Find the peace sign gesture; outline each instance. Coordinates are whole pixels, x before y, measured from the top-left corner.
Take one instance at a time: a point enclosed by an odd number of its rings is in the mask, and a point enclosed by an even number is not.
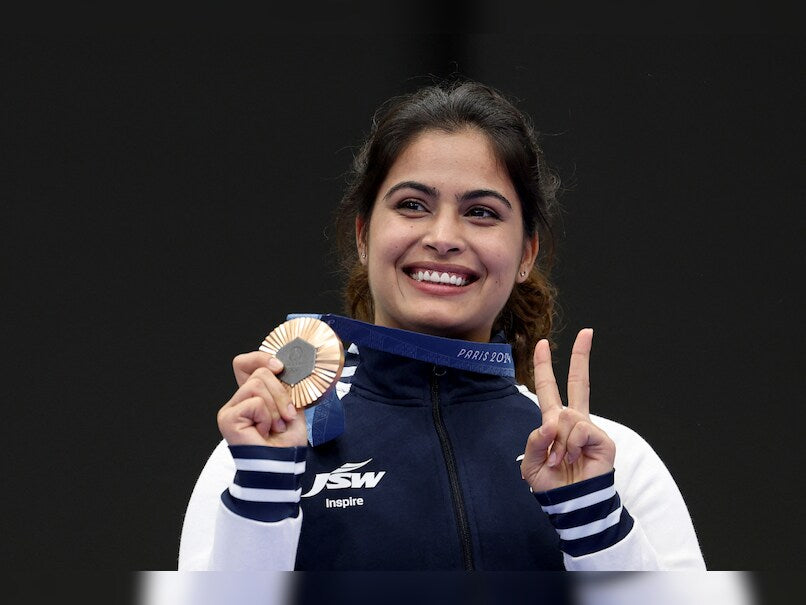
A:
[[[567,392],[569,405],[563,406],[553,371],[548,340],[540,340],[535,347],[534,356],[535,387],[543,419],[542,426],[532,432],[529,436],[521,466],[521,473],[534,492],[544,491],[577,482],[610,472],[614,468],[615,444],[603,430],[592,423],[589,414],[590,385],[589,376],[589,364],[593,330],[588,328],[580,331],[575,341],[570,360]]]

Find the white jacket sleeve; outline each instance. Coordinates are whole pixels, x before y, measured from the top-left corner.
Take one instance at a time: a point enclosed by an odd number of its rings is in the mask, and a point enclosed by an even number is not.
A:
[[[236,473],[236,466],[226,442],[222,440],[209,457],[193,489],[185,515],[181,534],[178,563],[178,571],[222,570],[259,571],[293,570],[302,521],[302,511],[296,516],[273,522],[260,521],[235,514],[223,504],[221,495],[233,484],[233,477]]]
[[[606,431],[616,444],[615,475],[615,486],[622,504],[633,518],[633,527],[623,539],[602,550],[576,557],[564,554],[565,569],[598,571],[611,570],[625,571],[636,570],[706,570],[705,564],[690,514],[679,489],[667,468],[652,447],[636,432],[621,424],[598,416],[591,415],[592,422]]]

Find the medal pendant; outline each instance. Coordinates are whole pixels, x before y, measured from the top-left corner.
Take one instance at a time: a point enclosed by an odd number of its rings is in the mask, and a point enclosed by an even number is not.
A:
[[[344,349],[341,341],[331,327],[321,320],[311,317],[299,317],[287,321],[276,327],[263,341],[258,350],[271,354],[284,363],[284,370],[277,376],[289,392],[292,402],[297,409],[311,407],[317,403],[334,388],[340,377],[344,366]]]

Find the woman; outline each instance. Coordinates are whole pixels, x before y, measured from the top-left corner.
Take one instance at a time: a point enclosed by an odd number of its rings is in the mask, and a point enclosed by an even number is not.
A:
[[[339,232],[351,240],[344,253],[348,275],[345,298],[348,315],[416,344],[394,350],[351,344],[343,378],[333,395],[304,414],[296,411],[277,375],[284,365],[268,353],[257,351],[236,356],[233,365],[238,388],[217,416],[223,438],[204,468],[190,499],[180,546],[179,569],[567,569],[572,570],[705,569],[689,514],[671,475],[649,445],[629,428],[589,413],[589,362],[593,330],[580,330],[571,353],[566,406],[562,403],[552,370],[550,344],[554,291],[548,280],[557,179],[548,168],[527,118],[499,92],[473,81],[433,86],[389,102],[376,113],[371,134],[354,161],[354,174],[337,213]],[[429,363],[415,351],[440,351],[451,346],[456,363]],[[508,362],[515,372],[500,370]]]

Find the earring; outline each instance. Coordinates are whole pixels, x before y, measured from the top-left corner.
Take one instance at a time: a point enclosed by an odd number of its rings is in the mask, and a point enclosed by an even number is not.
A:
[[[524,271],[520,271],[520,277],[524,277],[526,276],[526,272]]]
[[[361,256],[362,259],[366,259],[367,256],[365,251],[362,251]]]

